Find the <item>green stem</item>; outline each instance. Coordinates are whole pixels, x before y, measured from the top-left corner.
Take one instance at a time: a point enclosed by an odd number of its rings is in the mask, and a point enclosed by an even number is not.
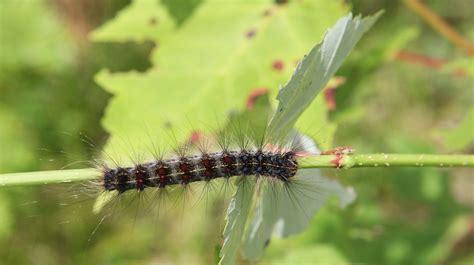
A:
[[[58,183],[68,183],[77,181],[81,181],[97,179],[100,175],[100,171],[96,169],[90,168],[85,169],[78,169],[62,170],[46,171],[28,172],[18,173],[0,174],[0,187],[7,186],[40,185]]]
[[[474,155],[446,155],[424,154],[359,154],[355,155],[329,155],[313,156],[302,158],[299,162],[300,168],[344,168],[367,167],[474,167]]]
[[[368,167],[474,167],[474,155],[444,155],[422,154],[359,154],[355,155],[324,155],[303,157],[299,159],[299,168],[345,168]],[[44,171],[20,173],[0,174],[0,187],[7,186],[39,185],[43,184],[66,183],[98,179],[101,173],[97,169],[90,168],[86,169],[63,170],[49,171]]]

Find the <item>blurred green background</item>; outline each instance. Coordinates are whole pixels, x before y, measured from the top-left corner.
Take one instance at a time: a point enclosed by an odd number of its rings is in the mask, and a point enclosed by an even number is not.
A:
[[[203,22],[204,30],[219,28],[205,25],[206,12],[196,19],[194,14],[212,0],[146,0],[141,2],[158,8],[132,9],[128,17],[120,11],[130,7],[130,1],[122,0],[5,0],[0,2],[0,173],[58,169],[74,162],[91,160],[113,132],[108,119],[113,113],[111,87],[127,84],[120,74],[127,72],[140,78],[162,66],[155,63],[170,49],[165,42]],[[385,14],[363,38],[336,76],[345,77],[346,82],[335,90],[335,109],[329,110],[328,119],[337,126],[333,146],[352,146],[360,153],[380,152],[393,153],[473,153],[474,121],[474,68],[471,56],[441,35],[419,15],[401,1],[317,1],[316,8],[305,10],[299,7],[310,0],[280,1],[267,4],[272,12],[295,10],[293,15],[321,21],[318,31],[311,25],[275,25],[273,34],[310,36],[300,43],[261,42],[266,50],[288,49],[301,56],[322,37],[322,32],[349,10],[366,15],[385,8]],[[353,186],[359,195],[357,201],[346,210],[339,209],[336,202],[331,202],[313,220],[310,228],[302,234],[285,240],[273,240],[259,264],[474,264],[474,171],[469,169],[392,168],[388,169],[354,169],[325,172]],[[216,262],[224,221],[225,203],[217,200],[208,212],[196,206],[184,215],[134,217],[133,213],[106,221],[93,233],[101,218],[90,213],[91,201],[71,206],[68,198],[71,194],[66,186],[0,188],[0,264],[211,264]],[[424,1],[424,3],[468,40],[474,40],[474,1],[449,1]],[[294,64],[285,65],[282,76],[264,74],[267,84],[280,84],[289,79]],[[252,13],[257,6],[243,1],[221,1],[221,5],[233,5],[238,12]],[[209,17],[222,15],[222,19],[238,25],[240,20],[217,10],[209,12]],[[239,84],[249,82],[244,74],[237,71],[231,80]],[[245,56],[243,60],[234,64],[243,70],[252,62]],[[266,63],[269,72],[280,69],[277,61]],[[249,28],[246,38],[259,38],[259,31]],[[206,67],[191,65],[196,74],[205,73]],[[95,145],[94,149],[82,140],[85,134]],[[90,36],[92,30],[107,24]],[[187,61],[178,54],[172,58]],[[244,105],[240,99],[234,105]]]

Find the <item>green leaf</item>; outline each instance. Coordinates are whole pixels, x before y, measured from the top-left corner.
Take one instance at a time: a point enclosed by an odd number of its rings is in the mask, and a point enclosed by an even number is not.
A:
[[[31,139],[34,139],[31,134],[31,130],[26,125],[23,118],[15,113],[2,104],[0,104],[0,141],[2,148],[5,151],[0,152],[0,172],[12,172],[30,169],[28,168],[35,160],[35,150],[37,147]]]
[[[426,253],[428,264],[472,264],[468,261],[473,261],[474,256],[467,242],[467,238],[472,234],[472,217],[468,215],[455,216],[452,221],[444,226],[444,231],[438,242],[432,242],[432,248]],[[454,261],[466,261],[458,263]],[[465,248],[461,247],[465,245]]]
[[[250,92],[259,88],[268,88],[273,99],[279,84],[284,83],[291,75],[292,69],[298,59],[319,40],[325,29],[335,22],[346,10],[338,3],[319,0],[308,2],[294,1],[282,6],[275,6],[272,1],[238,2],[231,5],[223,5],[221,1],[210,1],[203,3],[173,35],[161,42],[153,55],[154,67],[145,73],[110,73],[102,70],[96,77],[96,81],[114,96],[109,105],[102,123],[111,136],[105,149],[110,154],[127,153],[123,147],[124,137],[135,150],[148,150],[150,141],[142,140],[148,136],[144,132],[149,130],[154,140],[166,143],[170,133],[165,128],[173,127],[174,141],[181,142],[187,138],[191,130],[197,130],[205,132],[213,131],[228,118],[226,114],[241,110]],[[328,124],[326,107],[322,99],[318,104],[317,112],[305,121],[309,124]],[[276,62],[281,62],[284,66],[282,70],[277,70],[272,66]],[[191,121],[192,128],[185,128]],[[254,32],[253,37],[248,37],[250,32]],[[272,101],[272,105],[276,105],[276,101]]]
[[[372,26],[381,14],[380,11],[378,14],[363,19],[359,16],[352,19],[352,13],[340,19],[335,26],[328,30],[322,43],[315,46],[297,67],[291,79],[280,91],[278,95],[279,104],[276,112],[269,125],[269,131],[270,135],[276,135],[277,138],[284,138],[293,127],[300,116],[308,107],[317,95],[323,88],[334,74],[352,49],[365,32]]]
[[[73,64],[76,51],[74,48],[72,37],[62,25],[63,23],[48,5],[45,1],[37,0],[39,1],[2,1],[0,15],[0,77],[8,78],[10,71],[18,69],[22,67],[30,67],[41,73],[46,72],[58,72],[63,70],[67,66]]]
[[[447,72],[452,72],[467,76],[467,78],[473,78],[474,76],[474,65],[472,62],[472,58],[470,57],[464,57],[456,59],[454,61],[449,63],[442,68],[442,71]]]
[[[226,225],[223,234],[224,238],[224,242],[220,253],[221,259],[219,262],[220,265],[227,265],[234,264],[239,247],[241,243],[244,230],[251,206],[252,199],[254,195],[255,179],[251,177],[249,178],[244,177],[239,179],[237,184],[238,188],[229,205],[226,217]]]
[[[329,245],[317,244],[319,245],[300,247],[302,248],[295,248],[288,250],[284,258],[279,260],[274,260],[270,262],[265,264],[275,265],[280,264],[319,264],[323,265],[326,264],[347,265],[351,264],[337,248],[333,246]]]
[[[131,41],[142,42],[146,40],[150,40],[156,42],[160,42],[172,33],[175,28],[175,24],[173,20],[169,15],[165,8],[161,5],[159,0],[134,0],[132,4],[120,11],[116,18],[106,23],[91,33],[90,37],[93,41],[110,42],[120,42]]]
[[[257,203],[255,215],[247,230],[244,244],[242,248],[242,253],[243,257],[250,260],[254,260],[261,256],[266,244],[270,240],[272,233],[279,237],[284,237],[301,232],[308,226],[310,221],[318,211],[326,202],[329,197],[334,196],[339,197],[340,205],[343,208],[355,200],[355,192],[350,188],[345,188],[335,180],[328,179],[320,175],[320,170],[312,170],[299,170],[292,183],[288,186],[284,183],[267,183],[262,188],[261,195]]]
[[[204,0],[162,0],[162,4],[168,8],[170,14],[174,17],[178,25],[181,25],[203,1]]]

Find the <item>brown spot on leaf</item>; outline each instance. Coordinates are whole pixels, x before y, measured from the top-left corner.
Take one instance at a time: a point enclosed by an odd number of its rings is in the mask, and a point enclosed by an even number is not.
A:
[[[284,68],[284,63],[283,61],[278,59],[279,60],[275,60],[272,64],[272,68],[277,71],[281,72]]]
[[[246,103],[246,107],[251,110],[254,106],[258,98],[269,93],[269,89],[264,87],[260,88],[257,88],[252,91],[251,92],[247,99]]]
[[[156,17],[152,17],[148,20],[150,21],[148,21],[150,26],[154,26],[158,23],[158,19]]]
[[[336,88],[329,88],[325,90],[324,93],[325,100],[329,111],[334,111],[336,108],[336,101],[335,97],[336,93]]]
[[[255,36],[256,32],[256,30],[254,29],[252,29],[248,31],[247,30],[246,35],[245,33],[247,39],[251,39]]]
[[[345,83],[345,78],[343,77],[334,77],[336,78],[332,79],[326,87],[324,91],[324,95],[327,106],[329,111],[334,111],[336,108],[336,91],[338,87]]]
[[[266,9],[263,13],[263,16],[270,16],[272,13],[270,9]]]
[[[279,5],[286,4],[288,3],[288,0],[275,0],[275,3]]]

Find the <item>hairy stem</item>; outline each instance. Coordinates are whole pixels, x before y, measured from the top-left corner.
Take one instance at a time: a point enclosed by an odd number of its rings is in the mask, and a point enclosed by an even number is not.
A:
[[[299,168],[347,168],[345,169],[360,167],[474,167],[474,155],[444,155],[422,154],[365,154],[349,155],[338,154],[334,155],[329,155],[307,156],[299,159]],[[58,183],[67,183],[79,181],[84,181],[97,179],[101,173],[97,169],[91,168],[85,169],[62,170],[50,171],[45,171],[18,173],[0,174],[0,187],[32,185],[40,185]]]

